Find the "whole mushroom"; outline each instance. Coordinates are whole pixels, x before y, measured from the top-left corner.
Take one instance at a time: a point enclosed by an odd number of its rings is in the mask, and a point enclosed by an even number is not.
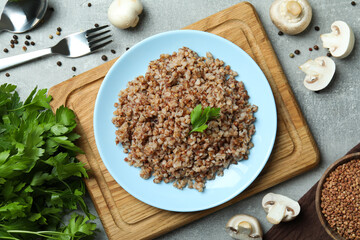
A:
[[[296,217],[300,212],[300,206],[297,201],[295,201],[285,196],[279,194],[269,193],[264,196],[264,197],[262,201],[262,205],[265,211],[268,213],[266,218],[270,223],[274,224],[278,224],[282,221],[285,222],[290,221]]]
[[[328,48],[333,57],[340,58],[344,58],[348,56],[352,51],[354,46],[355,40],[355,36],[352,30],[348,24],[342,21],[335,21],[331,26],[332,33],[322,34],[320,37],[323,43],[323,48]]]
[[[131,27],[135,27],[139,21],[139,16],[137,15],[141,14],[142,10],[143,10],[143,6],[139,0],[114,0],[111,4],[108,10],[108,18],[111,23],[116,27],[121,29],[125,29]]]
[[[263,233],[259,222],[255,217],[248,215],[242,214],[238,214],[240,215],[236,215],[229,220],[226,226],[226,230],[231,237],[235,239],[244,240],[262,240]]]
[[[275,26],[280,30],[285,33],[289,35],[295,35],[305,30],[310,23],[312,18],[312,8],[307,0],[275,0],[272,4],[270,8],[270,17]]]
[[[305,74],[306,72],[306,76],[304,80],[304,86],[308,89],[312,91],[318,91],[324,89],[331,81],[334,75],[336,67],[335,63],[331,58],[324,56],[320,56],[322,57],[319,57],[314,60],[309,60],[303,64],[299,67]]]

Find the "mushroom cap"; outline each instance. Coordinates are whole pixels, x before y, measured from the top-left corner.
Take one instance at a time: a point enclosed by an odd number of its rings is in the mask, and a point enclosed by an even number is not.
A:
[[[246,240],[261,240],[263,235],[263,234],[260,223],[259,222],[255,217],[248,215],[242,214],[241,214],[233,216],[226,225],[226,230],[231,237],[235,239]]]
[[[337,58],[344,58],[348,56],[352,51],[354,46],[355,40],[355,36],[352,30],[349,25],[345,22],[341,21],[335,21],[331,26],[332,33],[322,34],[320,37],[323,43],[323,47],[328,48],[332,55],[333,56]]]
[[[275,26],[280,30],[285,33],[289,35],[295,35],[305,30],[310,23],[312,18],[312,8],[307,0],[275,0],[272,4],[270,8],[270,17]]]
[[[114,0],[110,5],[108,11],[108,18],[111,23],[116,27],[121,29],[125,29],[130,27],[134,27],[138,24],[139,19],[138,15],[141,14],[142,10],[143,10],[143,6],[139,0]]]
[[[292,220],[295,217],[300,213],[300,206],[298,202],[285,196],[279,194],[269,193],[267,194],[266,194],[262,200],[262,205],[265,211],[268,213],[275,204],[281,204],[286,206],[285,212],[284,216],[282,220],[284,222]]]
[[[336,67],[335,62],[330,58],[326,56],[323,56],[319,57],[314,60],[309,60],[303,64],[299,67],[303,72],[307,74],[304,80],[304,86],[308,89],[312,91],[318,91],[324,89],[331,81],[334,75]]]

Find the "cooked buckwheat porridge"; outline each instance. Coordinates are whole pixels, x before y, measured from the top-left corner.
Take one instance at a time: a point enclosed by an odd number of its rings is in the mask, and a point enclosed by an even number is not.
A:
[[[141,168],[140,176],[146,180],[152,176],[155,184],[163,181],[167,183],[172,182],[176,188],[182,189],[186,186],[197,189],[201,193],[204,189],[206,180],[214,179],[217,175],[222,176],[225,168],[244,159],[248,159],[249,149],[254,146],[250,139],[255,132],[254,123],[255,119],[254,114],[257,110],[257,106],[250,104],[248,95],[243,83],[234,79],[238,74],[221,60],[215,58],[208,52],[205,57],[199,57],[196,53],[185,46],[172,54],[162,54],[159,59],[150,62],[145,76],[139,76],[129,82],[126,89],[120,91],[118,102],[114,104],[116,109],[112,121],[117,128],[115,144],[121,143],[128,156],[124,159],[129,165]],[[220,108],[220,117],[208,120],[206,129],[202,132],[192,132],[191,118],[190,114],[199,103],[204,107]]]

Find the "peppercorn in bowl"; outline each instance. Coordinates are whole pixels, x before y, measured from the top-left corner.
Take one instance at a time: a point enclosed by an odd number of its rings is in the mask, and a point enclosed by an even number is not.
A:
[[[317,214],[322,225],[326,231],[333,239],[340,240],[356,240],[360,239],[360,153],[354,153],[344,156],[343,158],[339,159],[329,166],[319,181],[317,188],[315,203]]]

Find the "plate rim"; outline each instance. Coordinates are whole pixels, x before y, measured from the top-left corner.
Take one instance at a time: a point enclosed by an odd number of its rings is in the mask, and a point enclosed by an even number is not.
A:
[[[209,209],[224,204],[237,196],[248,188],[257,178],[267,163],[269,159],[274,146],[277,133],[278,123],[277,124],[278,119],[275,98],[268,80],[264,73],[256,62],[241,48],[239,46],[228,40],[215,34],[210,33],[197,30],[173,30],[156,34],[146,38],[136,44],[118,58],[108,71],[98,91],[95,103],[93,115],[93,124],[95,143],[101,159],[113,179],[127,192],[138,200],[151,206],[164,210],[176,212],[195,212]],[[222,200],[212,204],[208,204],[204,207],[195,209],[190,207],[189,209],[174,209],[166,207],[162,207],[156,204],[148,202],[136,193],[132,192],[130,188],[122,181],[117,180],[114,176],[116,176],[111,169],[108,161],[103,158],[104,154],[102,153],[97,134],[96,114],[99,110],[99,97],[104,90],[104,84],[110,76],[122,59],[133,51],[138,47],[149,41],[171,34],[181,34],[184,33],[190,33],[207,35],[211,37],[231,45],[241,51],[248,59],[254,63],[259,72],[265,79],[271,93],[271,103],[274,107],[274,119],[272,120],[275,124],[268,149],[265,155],[266,160],[257,169],[252,176],[251,180],[247,182],[231,194]]]

